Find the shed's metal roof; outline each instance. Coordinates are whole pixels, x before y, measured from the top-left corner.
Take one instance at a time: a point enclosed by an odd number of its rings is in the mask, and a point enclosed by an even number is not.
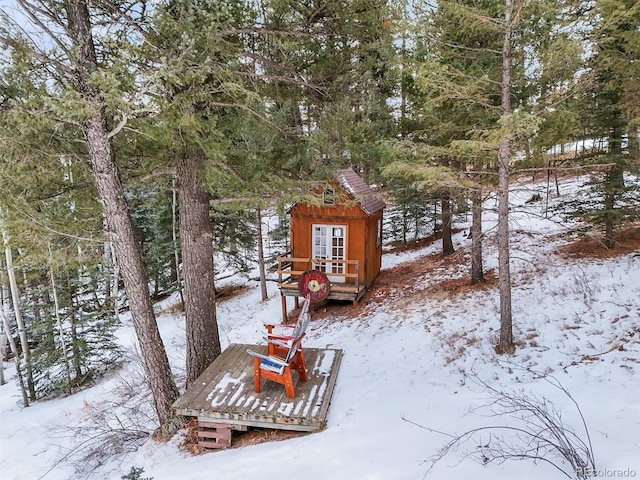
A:
[[[336,171],[334,177],[344,190],[355,200],[365,213],[371,215],[385,208],[386,206],[385,202],[378,198],[375,193],[352,168]]]

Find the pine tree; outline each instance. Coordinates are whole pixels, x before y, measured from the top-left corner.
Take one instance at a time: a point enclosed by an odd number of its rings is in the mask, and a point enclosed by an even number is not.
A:
[[[101,232],[100,208],[85,165],[59,153],[60,143],[56,137],[64,130],[55,122],[44,119],[34,122],[15,110],[7,113],[7,126],[13,129],[3,144],[4,161],[0,170],[3,211],[7,213],[4,224],[11,240],[14,264],[23,279],[19,304],[23,310],[29,345],[36,345],[31,350],[35,398],[40,398],[52,394],[69,393],[88,384],[114,362],[118,352],[115,347],[113,332],[118,323],[106,299],[100,294],[112,273],[108,267],[103,267],[102,249],[98,247],[104,237]],[[50,142],[44,145],[33,140],[42,137],[50,138]],[[26,90],[20,100],[26,101],[29,95]]]
[[[394,95],[395,80],[393,71],[392,16],[390,2],[382,0],[354,0],[320,3],[309,1],[273,0],[263,2],[260,12],[264,12],[266,34],[256,40],[256,51],[260,59],[269,59],[259,65],[268,78],[276,76],[264,93],[274,101],[271,115],[284,121],[279,124],[284,133],[309,142],[306,149],[295,141],[291,144],[295,150],[288,152],[289,162],[297,160],[296,169],[304,168],[324,180],[342,166],[355,166],[370,183],[375,179],[375,171],[381,166],[383,153],[378,141],[393,134],[393,122],[387,100]],[[282,72],[292,72],[283,77]]]
[[[510,133],[505,131],[501,134],[498,155],[498,188],[497,192],[498,202],[498,232],[497,236],[498,250],[500,306],[500,333],[497,352],[510,354],[514,352],[513,332],[511,302],[511,289],[509,233],[509,174],[511,157],[510,146],[511,148]],[[511,37],[515,11],[512,0],[505,0],[504,26],[502,52],[501,110],[503,119],[508,118],[512,113],[511,99],[512,81],[512,54]]]
[[[497,11],[495,2],[474,2],[444,1],[433,7],[426,2],[412,4],[414,21],[409,31],[403,34],[411,39],[403,42],[403,59],[402,131],[405,142],[410,142],[418,153],[412,161],[421,164],[410,170],[413,177],[419,174],[419,181],[441,199],[442,225],[447,227],[451,224],[449,212],[457,199],[467,196],[472,192],[480,192],[487,176],[463,173],[470,168],[478,173],[493,163],[494,147],[486,137],[486,131],[493,126],[499,117],[499,56],[495,53],[499,40],[499,30],[493,22],[486,20]],[[472,236],[472,282],[482,281],[482,236],[478,229],[480,222],[475,219],[476,234]],[[443,254],[453,253],[450,228],[444,228],[443,233]],[[437,183],[440,176],[443,183]]]
[[[214,233],[210,208],[212,193],[208,179],[228,170],[226,155],[228,147],[227,128],[244,108],[250,108],[251,92],[245,86],[247,69],[241,62],[244,46],[242,31],[250,17],[244,3],[231,0],[223,2],[176,0],[161,6],[154,15],[154,26],[146,36],[145,47],[139,53],[147,64],[149,80],[154,83],[157,93],[152,99],[160,113],[145,130],[156,139],[156,153],[166,169],[174,169],[178,194],[181,258],[184,287],[183,293],[186,319],[187,353],[187,385],[191,384],[221,352],[215,304]],[[155,59],[162,59],[157,72]]]
[[[121,27],[123,17],[131,19],[125,4],[121,10],[71,0],[59,3],[42,0],[35,2],[18,2],[27,18],[33,19],[33,28],[48,39],[39,44],[22,35],[20,28],[10,22],[0,34],[0,42],[9,49],[17,86],[39,81],[44,109],[30,110],[28,104],[20,104],[21,98],[13,96],[11,108],[27,115],[37,113],[46,119],[54,118],[64,123],[66,132],[74,135],[60,140],[67,148],[59,150],[59,157],[65,154],[77,154],[89,160],[108,229],[112,236],[133,320],[152,391],[160,424],[166,421],[177,392],[155,318],[149,294],[143,259],[131,220],[114,148],[113,138],[125,126],[132,106],[125,97],[132,92],[124,88],[132,77],[130,71],[120,63],[120,56],[126,49],[120,41],[127,39],[127,30]],[[115,44],[102,35],[109,31],[109,24],[117,32]],[[82,139],[83,148],[78,148],[78,138]],[[99,23],[105,28],[95,29],[95,23]],[[35,125],[40,119],[36,116],[32,116]]]
[[[177,277],[177,270],[172,233],[172,217],[171,186],[167,180],[156,178],[149,180],[141,179],[129,179],[128,197],[136,233],[141,245],[150,283],[153,298],[157,299],[179,289]]]
[[[591,32],[592,54],[588,65],[590,69],[580,79],[585,86],[583,128],[590,136],[607,139],[607,147],[601,162],[612,164],[598,189],[603,198],[602,206],[599,210],[588,212],[587,216],[604,227],[604,240],[607,248],[615,248],[614,231],[616,227],[636,217],[636,210],[632,204],[629,209],[624,206],[627,189],[624,178],[624,171],[637,170],[640,165],[638,154],[638,79],[640,74],[638,63],[640,52],[638,45],[639,37],[639,4],[629,0],[599,0],[591,12],[593,30]]]

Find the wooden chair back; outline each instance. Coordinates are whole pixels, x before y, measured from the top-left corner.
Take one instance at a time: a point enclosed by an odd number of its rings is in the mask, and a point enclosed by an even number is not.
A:
[[[310,321],[309,307],[311,299],[307,294],[291,336],[268,336],[267,355],[247,349],[247,353],[253,357],[254,367],[254,391],[259,394],[261,390],[260,383],[262,378],[276,382],[284,385],[286,394],[290,398],[295,398],[295,390],[291,370],[297,371],[301,381],[306,382],[308,378],[304,353],[301,343]]]
[[[304,337],[311,318],[309,312],[310,300],[310,296],[307,295],[303,304],[296,324],[292,334],[292,342],[284,362],[289,362],[295,355],[300,347],[302,338]]]

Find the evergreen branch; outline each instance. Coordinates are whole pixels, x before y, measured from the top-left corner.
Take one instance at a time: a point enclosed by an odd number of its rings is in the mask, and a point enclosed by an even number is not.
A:
[[[118,123],[111,131],[107,133],[107,139],[110,139],[116,135],[125,127],[128,122],[129,118],[127,114],[123,113],[121,114],[121,118]]]
[[[323,32],[316,33],[312,32],[307,32],[296,30],[282,30],[272,29],[261,26],[257,28],[242,28],[234,29],[228,32],[225,32],[224,35],[243,34],[273,35],[309,38],[314,38],[337,37],[339,34],[335,34]]]
[[[239,72],[238,71],[239,75],[254,79],[258,79],[274,81],[281,81],[289,84],[301,86],[310,88],[318,92],[326,91],[326,88],[318,85],[310,83],[303,78],[297,79],[290,77],[282,75],[262,74],[251,72]]]
[[[525,1],[521,1],[516,7],[515,12],[512,17],[511,23],[510,23],[509,27],[511,27],[516,24],[518,23],[518,19],[520,18],[522,11],[524,7],[527,2]]]
[[[103,243],[103,240],[97,239],[90,237],[85,237],[73,234],[66,233],[49,226],[39,220],[33,215],[21,209],[14,204],[11,209],[23,216],[31,222],[40,227],[44,230],[64,238],[91,243],[99,245]]]
[[[60,117],[55,115],[51,115],[47,114],[44,110],[33,109],[29,109],[24,112],[35,117],[44,117],[54,121],[71,125],[78,127],[80,127],[83,125],[80,122],[72,120],[68,118]]]
[[[433,36],[429,34],[425,34],[426,38],[436,45],[443,47],[451,48],[459,50],[469,51],[474,52],[480,52],[484,53],[486,52],[491,53],[502,56],[502,51],[488,48],[480,48],[470,47],[465,45],[446,42],[437,39]]]
[[[26,0],[16,0],[26,15],[38,26],[46,33],[51,41],[59,46],[71,61],[73,57],[72,53],[67,46],[59,38],[35,13],[39,13],[48,18],[55,24],[68,31],[63,21],[54,13],[38,7],[32,3]],[[39,51],[35,48],[36,42],[26,32],[23,27],[19,25],[14,20],[13,25],[19,28],[30,41],[33,46],[30,49],[34,55],[45,63],[55,63],[57,67],[68,74],[72,74],[72,70],[67,66],[55,60],[51,59],[45,54]]]
[[[119,20],[124,20],[124,24],[135,29],[138,33],[145,34],[144,28],[142,28],[140,20],[135,19],[133,16],[126,11],[120,8],[120,4],[110,0],[102,0],[101,5],[108,11],[117,16]],[[139,13],[140,17],[144,19],[144,13],[146,10],[146,2],[142,1],[137,4],[141,4],[143,11]],[[132,3],[127,10],[131,10],[134,4]]]
[[[261,62],[261,65],[274,67],[281,71],[285,68],[289,72],[290,72],[292,76],[265,74],[247,71],[245,72],[236,72],[244,77],[283,81],[288,83],[311,88],[317,91],[321,91],[325,88],[320,85],[309,83],[301,74],[289,68],[284,67],[283,65],[263,55],[253,52],[244,52],[244,55],[254,60]]]
[[[615,163],[605,163],[601,164],[594,164],[582,165],[567,167],[542,167],[519,169],[514,169],[512,173],[517,174],[517,173],[532,172],[559,171],[567,171],[584,170],[599,169],[610,168],[616,165]],[[486,171],[468,170],[464,173],[470,174],[493,175],[497,175],[497,172],[493,171]]]
[[[35,14],[40,14],[54,23],[53,24],[58,25],[65,29],[64,23],[60,16],[56,12],[51,10],[45,5],[41,3],[39,6],[27,0],[16,0],[26,15],[46,32],[54,42],[59,44],[63,48],[67,47],[61,43],[56,36],[52,34],[51,30],[43,24],[45,23]]]
[[[237,180],[243,183],[243,179],[231,166],[224,162],[216,160],[214,160],[214,163],[230,174]]]
[[[325,10],[328,4],[328,1],[321,5],[315,10],[313,11],[307,20],[307,24],[306,27],[308,28],[315,19],[320,13]]]
[[[240,204],[256,202],[255,196],[250,197],[241,197],[229,198],[211,199],[209,202],[210,205],[213,206],[237,203],[242,203]],[[268,195],[262,194],[262,199],[271,199],[271,200],[279,198],[279,196],[273,195]]]
[[[480,13],[480,9],[469,6],[464,6],[464,10],[473,14],[474,18],[483,22],[491,24],[495,26],[502,26],[504,22],[503,22],[501,18],[497,19]],[[439,6],[439,2],[425,2],[426,9],[433,11],[437,11]]]
[[[29,51],[29,56],[39,61],[43,65],[47,66],[47,71],[49,64],[71,76],[72,71],[68,66],[61,62],[52,58],[45,53],[38,50],[35,46],[35,42],[25,33],[24,34],[29,40],[32,46],[28,46],[23,43],[21,43],[12,38],[0,35],[0,44],[5,46],[8,49],[19,50],[26,47]],[[53,72],[52,76],[56,76]]]

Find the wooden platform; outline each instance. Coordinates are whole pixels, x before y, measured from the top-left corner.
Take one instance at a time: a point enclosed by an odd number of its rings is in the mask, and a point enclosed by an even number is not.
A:
[[[332,300],[344,300],[353,302],[355,305],[366,292],[366,288],[364,285],[360,285],[335,283],[332,282],[327,299]],[[300,293],[297,282],[293,282],[289,283],[286,282],[282,283],[278,283],[277,285],[282,296],[287,296],[300,297]]]
[[[287,297],[291,296],[295,297],[295,307],[298,308],[299,304],[298,297],[303,297],[299,289],[298,283],[302,275],[309,270],[318,270],[324,272],[329,272],[330,287],[327,299],[349,301],[356,305],[366,292],[367,286],[360,281],[360,262],[356,260],[347,260],[311,258],[293,258],[289,252],[283,256],[277,257],[278,267],[276,271],[278,278],[277,285],[280,291],[282,307],[282,321],[286,323],[288,314]],[[331,270],[328,264],[341,266],[339,273]]]
[[[175,412],[180,415],[197,417],[199,421],[230,425],[231,428],[244,430],[247,426],[302,431],[316,431],[324,428],[331,398],[335,384],[343,350],[308,348],[304,348],[307,370],[309,378],[308,382],[300,382],[295,372],[294,377],[296,398],[290,399],[285,394],[283,386],[273,382],[262,380],[260,394],[254,393],[253,368],[253,358],[246,353],[247,348],[259,352],[266,353],[266,346],[243,344],[231,344],[176,401],[173,405]]]

